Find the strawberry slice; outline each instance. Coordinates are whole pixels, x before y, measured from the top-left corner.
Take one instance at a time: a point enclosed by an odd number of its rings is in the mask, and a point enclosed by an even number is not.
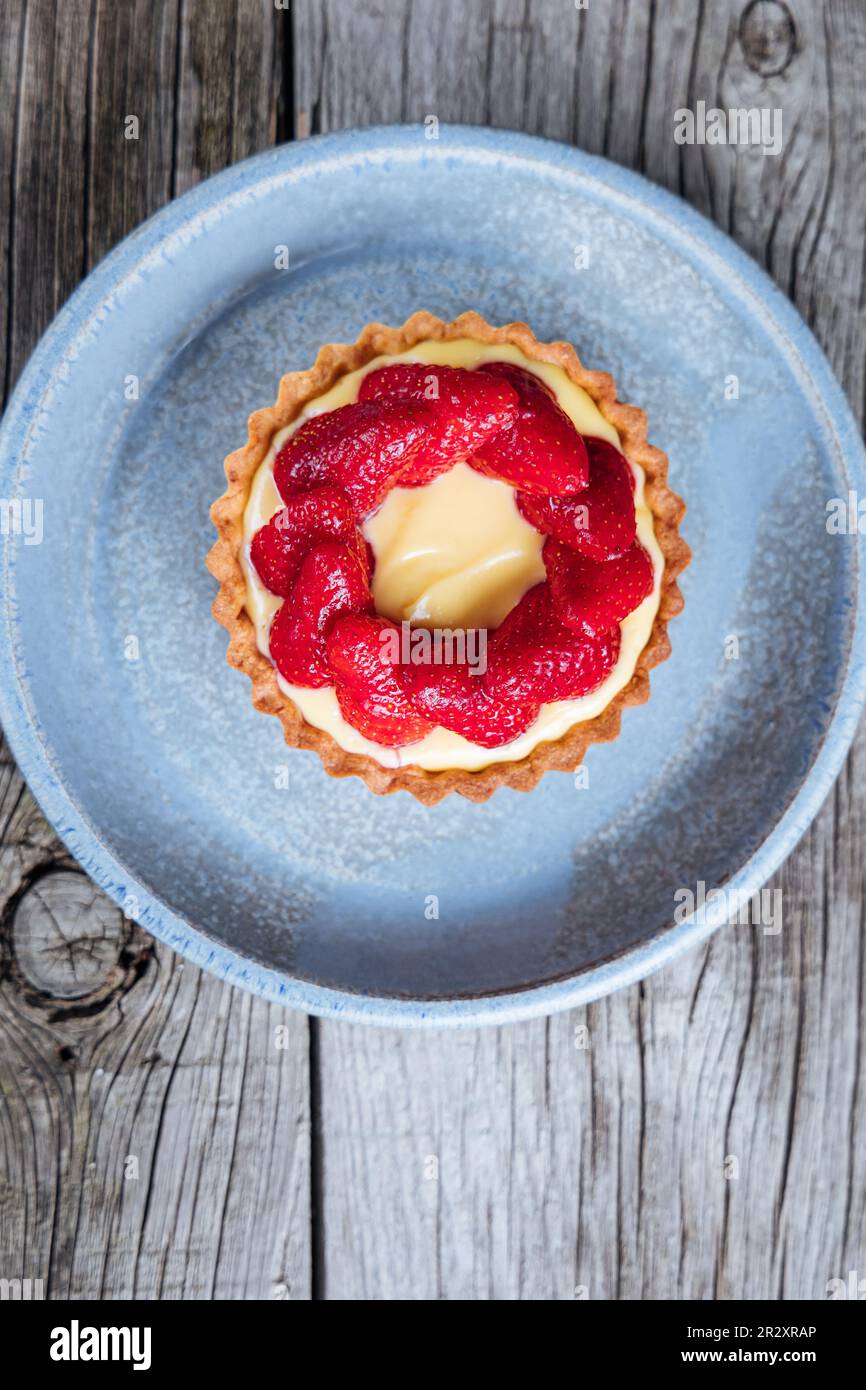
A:
[[[549,583],[540,583],[529,590],[507,616],[490,640],[488,648],[488,668],[484,679],[489,693],[504,700],[521,703],[535,700],[542,703],[579,697],[597,688],[616,665],[620,648],[620,629],[616,626],[597,636],[575,631],[561,621],[554,608]]]
[[[342,613],[364,611],[372,605],[367,574],[355,548],[337,541],[327,541],[310,550],[301,563],[290,594],[278,611],[271,625],[269,643],[270,655],[280,674],[292,684],[317,688],[333,684],[326,649],[326,636],[331,625]]]
[[[353,403],[312,417],[290,436],[278,453],[274,466],[274,481],[284,501],[294,493],[325,484],[335,484],[346,492],[358,520],[372,511],[414,460],[420,448],[430,440],[437,430],[436,416],[429,406],[415,401],[369,401]]]
[[[538,714],[538,700],[513,701],[502,699],[490,693],[482,677],[470,674],[467,664],[443,665],[419,665],[403,665],[400,670],[400,679],[414,709],[425,719],[461,735],[477,745],[492,748],[507,744],[524,732]]]
[[[304,555],[314,546],[328,539],[351,541],[357,532],[350,501],[343,491],[333,486],[325,486],[289,496],[283,508],[253,536],[250,555],[253,566],[268,590],[275,595],[287,597]]]
[[[584,437],[589,459],[589,484],[576,496],[536,496],[524,491],[517,493],[517,505],[524,517],[541,532],[550,535],[597,561],[605,561],[624,554],[636,539],[636,518],[633,494],[635,485],[633,472],[623,455],[606,440]]]
[[[543,555],[555,608],[561,620],[570,628],[600,635],[624,619],[653,591],[653,567],[647,552],[637,541],[620,557],[600,563],[553,539],[548,539],[544,544]]]
[[[400,747],[417,741],[432,729],[432,724],[416,713],[393,668],[399,664],[400,629],[388,619],[359,614],[348,614],[337,619],[331,628],[326,641],[327,656],[343,718],[367,738],[385,747]]]
[[[519,397],[519,407],[516,419],[478,449],[472,463],[481,472],[501,479],[518,489],[538,495],[579,493],[587,484],[589,475],[587,452],[582,439],[571,420],[558,404],[550,390],[538,376],[509,362],[492,362],[482,365],[477,371],[507,380],[516,390]]]
[[[494,435],[515,420],[518,410],[518,392],[505,380],[482,375],[468,369],[419,363],[398,363],[367,373],[361,384],[358,400],[412,400],[426,403],[433,411],[437,420],[437,430],[415,457],[415,461],[399,479],[400,487],[423,486],[456,463],[466,460]]]

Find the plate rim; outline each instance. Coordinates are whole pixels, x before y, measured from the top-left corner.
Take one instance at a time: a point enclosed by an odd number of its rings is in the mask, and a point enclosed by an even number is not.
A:
[[[840,770],[856,730],[866,696],[866,605],[864,601],[865,538],[855,537],[857,602],[845,675],[820,748],[785,810],[753,853],[725,884],[725,902],[673,925],[662,925],[645,940],[560,980],[443,1000],[358,993],[310,983],[256,962],[209,936],[145,887],[106,846],[64,787],[29,707],[14,657],[17,621],[8,584],[4,582],[2,622],[9,641],[0,646],[0,719],[14,759],[48,821],[82,868],[120,907],[133,895],[141,906],[130,918],[193,964],[270,1001],[294,1007],[316,1016],[400,1027],[470,1026],[521,1021],[583,1005],[647,977],[689,948],[699,945],[757,892],[791,853],[820,810]],[[384,160],[407,151],[411,157],[480,157],[537,165],[561,175],[576,174],[664,222],[666,231],[713,255],[717,271],[726,273],[739,292],[747,291],[765,324],[788,344],[793,360],[811,382],[812,406],[822,406],[849,476],[866,496],[866,453],[849,403],[812,331],[768,274],[703,214],[638,173],[560,142],[519,132],[443,122],[439,142],[427,142],[420,124],[383,125],[317,136],[268,149],[218,173],[166,205],[121,241],[86,277],[49,325],[21,373],[0,426],[0,477],[12,476],[40,401],[59,361],[104,299],[174,232],[270,179],[368,155]],[[8,576],[10,545],[4,545],[3,574]]]

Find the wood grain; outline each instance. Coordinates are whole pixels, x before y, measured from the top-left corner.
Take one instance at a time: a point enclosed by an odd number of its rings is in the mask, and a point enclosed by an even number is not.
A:
[[[863,905],[866,742],[861,734],[831,800],[781,875],[785,926],[779,938],[734,926],[660,975],[585,1010],[507,1029],[416,1035],[306,1022],[224,987],[155,944],[91,887],[53,837],[4,749],[0,769],[0,1275],[47,1279],[52,1296],[485,1299],[823,1297],[828,1279],[866,1271],[866,1206]],[[13,0],[0,8],[0,252],[4,314],[0,368],[7,393],[39,335],[81,276],[126,232],[179,191],[276,139],[389,120],[467,121],[520,128],[572,142],[643,171],[709,215],[764,264],[813,325],[860,416],[864,412],[866,183],[866,14],[859,0],[718,0],[591,0],[585,12],[562,0],[300,0],[282,11],[266,0]],[[725,147],[675,145],[672,112],[696,102],[781,107],[787,140],[778,160]],[[138,138],[126,139],[127,117],[137,117]]]
[[[321,1276],[326,1296],[361,1298],[821,1298],[829,1279],[866,1267],[864,1184],[864,1033],[863,885],[864,741],[862,734],[830,802],[775,884],[784,892],[785,928],[778,938],[735,926],[657,977],[585,1010],[502,1031],[429,1037],[320,1024],[324,1240]],[[488,5],[300,2],[296,13],[297,75],[298,127],[309,132],[386,120],[486,121],[566,139],[645,172],[715,219],[774,275],[812,324],[861,414],[866,335],[863,271],[866,12],[857,4],[642,3],[617,0],[578,11],[555,0],[500,0]],[[779,159],[722,146],[677,146],[672,137],[675,110],[703,98],[709,105],[782,107],[787,142]]]
[[[0,777],[0,1275],[44,1280],[48,1296],[59,1298],[307,1298],[310,1290],[310,1137],[307,1022],[230,988],[184,963],[127,920],[75,867],[45,824],[4,747]],[[77,0],[59,7],[49,0],[3,5],[1,56],[4,101],[0,105],[0,245],[7,307],[4,368],[9,387],[41,333],[83,274],[139,221],[207,174],[273,141],[282,94],[284,19],[264,0],[214,6],[178,0]]]

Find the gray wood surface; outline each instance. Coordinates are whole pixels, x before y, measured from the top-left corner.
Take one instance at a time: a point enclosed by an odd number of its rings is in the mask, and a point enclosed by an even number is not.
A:
[[[419,1298],[824,1298],[828,1280],[866,1271],[866,1065],[864,1031],[864,839],[866,744],[862,731],[832,798],[775,883],[784,893],[785,930],[776,938],[733,926],[653,979],[582,1011],[508,1029],[415,1035],[312,1022],[267,1007],[185,966],[118,913],[72,865],[45,825],[7,755],[0,769],[0,1275],[47,1278],[53,1296]],[[273,141],[382,121],[473,121],[549,134],[641,170],[707,213],[768,269],[812,324],[862,421],[866,354],[866,7],[861,0],[716,0],[590,0],[586,11],[560,0],[293,0],[287,12],[264,0],[7,1],[0,14],[0,244],[6,328],[0,367],[8,391],[42,330],[81,276],[117,239],[176,192]],[[782,108],[786,143],[779,159],[722,146],[676,146],[672,112],[703,97],[709,104]],[[141,139],[123,140],[123,117],[139,114]]]

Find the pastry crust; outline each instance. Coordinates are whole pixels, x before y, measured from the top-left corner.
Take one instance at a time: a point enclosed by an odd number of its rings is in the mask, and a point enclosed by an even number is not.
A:
[[[591,743],[614,740],[619,733],[622,709],[649,699],[649,670],[670,656],[667,622],[684,607],[676,579],[689,562],[691,550],[677,532],[685,504],[667,485],[667,455],[647,442],[645,411],[617,400],[614,380],[607,372],[587,370],[568,342],[540,343],[525,323],[514,322],[495,329],[475,312],[465,313],[449,324],[424,311],[413,314],[401,328],[368,323],[354,344],[323,345],[311,369],[282,377],[276,403],[249,416],[247,443],[224,460],[228,489],[211,507],[211,518],[219,535],[206,561],[219,586],[212,614],[229,632],[227,662],[251,677],[253,706],[280,719],[287,745],[316,751],[329,775],[339,777],[358,775],[377,795],[405,790],[428,806],[455,792],[475,802],[486,801],[499,786],[531,791],[547,770],[576,770]],[[530,360],[556,364],[593,399],[604,418],[618,431],[626,455],[645,470],[645,497],[653,515],[655,535],[664,557],[659,606],[652,630],[629,682],[597,717],[574,726],[557,741],[539,743],[527,757],[515,762],[498,762],[478,770],[450,769],[433,772],[410,766],[390,768],[365,755],[347,752],[327,733],[309,724],[278,684],[276,670],[258,648],[254,625],[246,610],[247,587],[241,564],[244,513],[254,476],[268,452],[274,434],[294,420],[307,402],[329,389],[341,377],[381,355],[401,353],[424,340],[448,340],[465,337],[487,344],[513,344]]]

